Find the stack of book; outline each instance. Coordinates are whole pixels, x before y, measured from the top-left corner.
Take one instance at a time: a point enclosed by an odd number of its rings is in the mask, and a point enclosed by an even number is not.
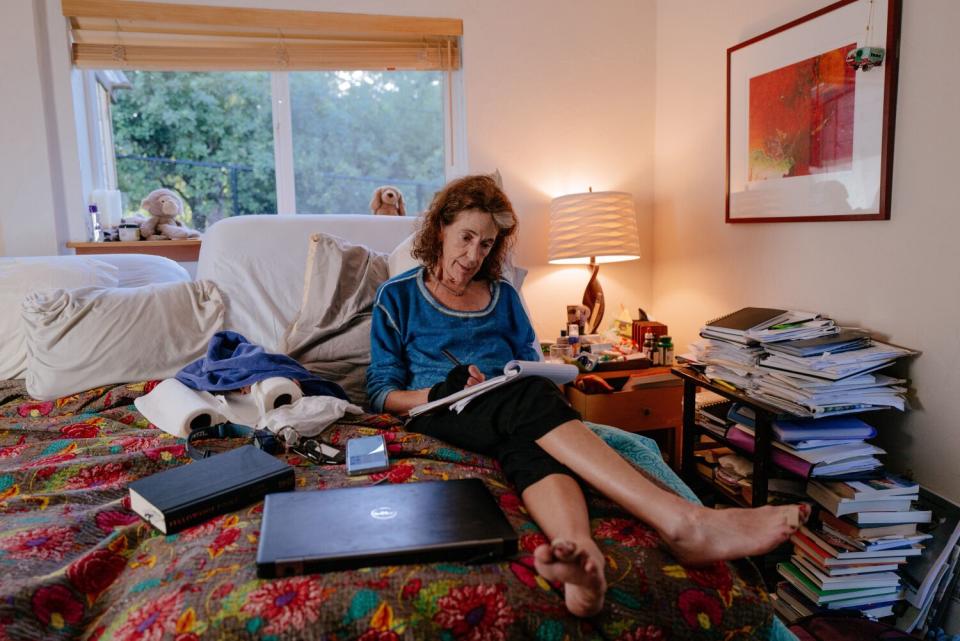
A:
[[[818,314],[802,311],[747,307],[708,322],[701,332],[702,336],[729,342],[747,345],[777,341],[809,339],[838,332],[833,321]]]
[[[694,451],[698,473],[705,478],[721,484],[729,492],[739,494],[748,504],[752,502],[752,466],[748,465],[746,473],[739,469],[739,477],[730,473],[732,466],[736,472],[737,467],[728,463],[728,458],[737,454],[727,445],[735,445],[739,450],[753,451],[752,428],[738,424],[731,416],[752,423],[752,418],[742,417],[750,410],[738,406],[734,408],[734,403],[710,391],[704,391],[697,394],[696,407],[696,421],[707,430],[695,446]],[[768,481],[768,503],[793,503],[806,497],[804,481],[797,478],[781,479],[771,477]],[[851,440],[855,435],[862,438],[874,435],[874,429],[867,425],[865,430],[830,431],[829,422],[821,424],[828,429],[818,429],[816,440],[806,437],[795,445],[802,448],[813,448],[823,445],[835,445],[841,441],[828,440],[834,436],[841,436]],[[812,465],[797,458],[795,463],[786,465],[787,469],[805,478],[810,474]],[[786,431],[791,422],[781,421],[782,427],[778,428],[788,439],[796,435],[793,431]],[[738,435],[733,432],[734,427],[746,433],[749,442],[741,442]],[[776,455],[777,461],[782,456],[789,458],[790,454],[785,451]]]
[[[799,341],[801,348],[791,354],[787,351],[798,346],[789,343],[766,345],[758,367],[763,373],[749,394],[794,414],[812,416],[858,412],[876,409],[893,408],[904,410],[906,406],[904,380],[874,373],[892,364],[899,358],[913,353],[909,350],[871,340],[860,330],[846,329],[837,334],[812,341]]]
[[[701,339],[694,343],[684,360],[704,367],[704,374],[716,383],[742,389],[747,394],[792,414],[804,417],[818,417],[889,408],[904,410],[906,406],[904,380],[876,373],[912,351],[873,340],[864,330],[838,327],[832,320],[815,313],[748,307],[708,323],[700,331]]]
[[[901,574],[904,580],[904,598],[908,605],[902,613],[898,612],[896,627],[920,638],[930,638],[930,631],[939,631],[946,627],[947,614],[952,608],[958,580],[958,560],[960,556],[960,505],[922,486],[919,495],[919,508],[933,511],[933,517],[930,524],[922,527],[931,537],[925,543],[924,554],[909,559]]]
[[[810,481],[806,492],[821,505],[818,515],[791,537],[794,548],[790,561],[778,564],[777,569],[783,580],[777,587],[778,611],[787,618],[803,616],[824,610],[846,609],[857,610],[874,619],[892,615],[894,602],[902,599],[901,571],[909,559],[922,555],[923,543],[931,535],[919,533],[917,524],[931,521],[931,511],[911,509],[919,491],[918,485],[888,474],[883,478],[866,481],[826,482]]]
[[[696,394],[695,418],[696,422],[719,436],[724,437],[728,429],[734,422],[728,418],[728,414],[733,405],[733,402],[709,390],[704,390]]]
[[[874,473],[882,468],[882,463],[878,456],[884,454],[885,450],[865,441],[876,436],[876,429],[855,416],[834,416],[820,419],[775,420],[772,425],[773,434],[771,460],[778,467],[805,478],[835,478]],[[752,453],[755,447],[754,414],[749,407],[734,404],[727,415],[734,422],[725,433],[725,441],[740,449]]]

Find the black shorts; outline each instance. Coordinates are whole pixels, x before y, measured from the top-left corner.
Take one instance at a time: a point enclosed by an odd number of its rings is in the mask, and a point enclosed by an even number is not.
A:
[[[560,388],[546,378],[528,377],[488,392],[471,401],[460,414],[447,410],[416,417],[408,423],[407,429],[434,437],[461,448],[497,458],[508,480],[515,484],[521,493],[532,484],[551,474],[564,474],[575,477],[572,472],[542,449],[535,441],[563,423],[581,418],[578,412],[571,407]]]

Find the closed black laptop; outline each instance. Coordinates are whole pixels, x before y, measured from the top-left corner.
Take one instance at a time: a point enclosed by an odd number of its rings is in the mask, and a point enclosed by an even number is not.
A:
[[[491,494],[478,478],[443,482],[425,482],[271,494],[266,496],[257,559],[258,577],[269,578],[313,572],[395,564],[449,561],[478,562],[517,552],[517,536]]]

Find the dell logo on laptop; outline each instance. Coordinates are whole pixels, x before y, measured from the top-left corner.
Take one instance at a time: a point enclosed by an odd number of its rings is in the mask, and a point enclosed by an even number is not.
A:
[[[399,513],[396,509],[389,507],[378,507],[371,510],[370,515],[374,518],[380,520],[386,520],[395,518]]]

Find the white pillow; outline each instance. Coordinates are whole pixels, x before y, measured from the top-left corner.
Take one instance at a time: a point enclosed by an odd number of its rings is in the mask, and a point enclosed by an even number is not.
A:
[[[118,287],[139,287],[168,282],[187,282],[192,280],[190,273],[178,263],[166,257],[143,254],[105,254],[98,256],[98,260],[108,263],[117,267]]]
[[[26,384],[28,393],[38,400],[52,400],[98,386],[171,377],[184,366],[204,355],[210,339],[223,326],[224,304],[219,291],[211,281],[199,281],[184,283],[168,283],[137,288],[87,288],[45,290],[29,294],[23,303],[23,317],[28,354]]]
[[[0,380],[23,378],[26,373],[26,361],[27,355],[24,332],[21,319],[21,304],[26,296],[33,291],[52,288],[71,288],[92,286],[105,287],[116,287],[118,283],[118,268],[97,259],[81,256],[51,256],[47,257],[26,257],[0,258],[0,349]]]

